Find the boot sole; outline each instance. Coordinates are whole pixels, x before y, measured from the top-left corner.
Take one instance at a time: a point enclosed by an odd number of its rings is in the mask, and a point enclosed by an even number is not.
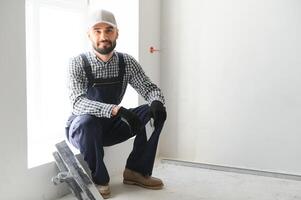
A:
[[[125,180],[124,178],[123,182],[124,184],[131,185],[135,185],[145,188],[155,190],[159,190],[163,188],[163,183],[162,185],[158,185],[152,186],[145,185],[139,182],[129,180]]]
[[[106,199],[110,198],[111,197],[111,193],[105,193],[107,194],[101,193],[100,193],[103,198]]]

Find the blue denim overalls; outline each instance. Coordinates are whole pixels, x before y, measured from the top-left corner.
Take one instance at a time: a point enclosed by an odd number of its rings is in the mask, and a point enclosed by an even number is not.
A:
[[[157,126],[148,141],[146,134],[146,130],[144,127],[140,133],[133,135],[126,123],[122,121],[120,117],[104,118],[100,118],[92,115],[84,114],[86,115],[73,116],[68,120],[69,126],[67,137],[70,142],[77,148],[79,149],[85,160],[88,163],[94,183],[102,185],[107,184],[110,180],[109,175],[103,160],[104,153],[103,146],[111,146],[127,140],[128,139],[136,135],[132,151],[127,159],[126,168],[136,171],[144,175],[151,175],[152,173],[154,161],[160,133],[162,129],[164,122],[161,123]],[[121,53],[117,53],[119,65],[119,72],[117,77],[105,79],[96,79],[93,77],[91,67],[87,58],[83,53],[81,56],[84,61],[84,70],[89,81],[88,85],[87,98],[92,100],[116,105],[120,104],[123,96],[122,91],[123,78],[125,73],[125,64],[123,56]],[[130,110],[136,114],[144,125],[148,123],[150,119],[149,109],[150,111],[149,105],[143,105]]]

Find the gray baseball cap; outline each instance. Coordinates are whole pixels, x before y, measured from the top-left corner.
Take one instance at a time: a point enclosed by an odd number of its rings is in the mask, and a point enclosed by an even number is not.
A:
[[[117,27],[117,24],[115,19],[114,14],[109,11],[101,9],[99,10],[97,10],[90,13],[88,19],[88,28],[90,28],[99,23],[105,23],[110,25],[114,27]]]

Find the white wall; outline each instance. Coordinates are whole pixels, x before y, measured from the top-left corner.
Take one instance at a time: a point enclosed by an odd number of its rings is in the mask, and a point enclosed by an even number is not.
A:
[[[296,0],[231,0],[227,1],[219,0],[163,0],[161,4],[161,84],[166,95],[168,108],[168,118],[161,145],[161,156],[212,164],[295,174],[301,175],[300,145],[301,113],[301,67],[301,2]]]
[[[153,1],[145,0],[140,0],[139,3],[139,61],[142,67],[146,73],[151,79],[155,83],[159,85],[160,83],[160,53],[156,52],[152,53],[149,52],[149,48],[152,46],[159,50],[160,46],[160,0],[151,0]]]

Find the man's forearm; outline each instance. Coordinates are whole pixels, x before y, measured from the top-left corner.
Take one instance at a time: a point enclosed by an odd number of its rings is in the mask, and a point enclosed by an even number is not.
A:
[[[87,114],[96,116],[97,117],[102,117],[109,118],[112,116],[113,108],[113,107],[117,105],[111,104],[107,104],[96,101],[90,100],[84,97],[79,97],[76,101],[73,106],[73,113],[77,115]]]

